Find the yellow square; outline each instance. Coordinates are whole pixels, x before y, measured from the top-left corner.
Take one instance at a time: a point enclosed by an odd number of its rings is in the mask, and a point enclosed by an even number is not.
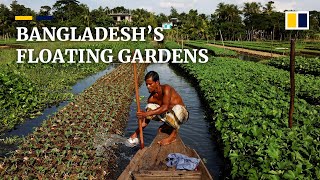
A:
[[[15,16],[15,20],[33,20],[33,17],[31,16]]]
[[[296,28],[297,26],[297,14],[295,13],[288,13],[287,16],[287,27],[290,28]]]

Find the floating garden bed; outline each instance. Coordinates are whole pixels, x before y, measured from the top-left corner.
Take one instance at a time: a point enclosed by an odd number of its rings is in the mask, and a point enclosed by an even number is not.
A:
[[[113,159],[114,154],[111,148],[101,152],[95,151],[99,145],[101,135],[116,134],[122,134],[122,130],[125,126],[128,118],[129,109],[132,99],[134,91],[133,72],[131,64],[126,64],[120,66],[108,75],[98,80],[94,85],[78,96],[74,100],[52,117],[44,122],[41,127],[37,128],[33,134],[29,135],[11,157],[3,159],[0,165],[0,175],[6,179],[17,178],[36,178],[40,179],[45,178],[50,179],[97,178],[99,179],[104,178],[113,170],[109,164]],[[138,65],[138,69],[140,80],[142,82],[146,65]]]

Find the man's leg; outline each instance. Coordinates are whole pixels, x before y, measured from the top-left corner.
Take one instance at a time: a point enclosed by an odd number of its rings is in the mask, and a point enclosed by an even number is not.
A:
[[[132,138],[137,138],[140,131],[139,130],[139,126],[136,130],[130,137],[130,138],[134,139]],[[145,119],[143,120],[142,121],[142,127],[143,129],[149,124],[150,120],[149,119]]]
[[[160,141],[158,141],[158,144],[163,145],[167,145],[176,141],[177,133],[178,135],[178,130],[174,128],[170,127],[172,128],[172,132],[170,133],[169,137],[165,138]]]
[[[179,120],[176,116],[174,110],[170,111],[166,114],[165,119],[167,125],[165,125],[159,128],[159,132],[166,130],[164,129],[168,129],[170,130],[170,134],[169,137],[165,138],[158,142],[161,145],[166,145],[176,141],[176,139],[178,132],[179,126],[180,128]],[[179,111],[181,108],[177,110]]]
[[[161,107],[158,104],[148,103],[146,109],[146,111],[154,110],[158,108],[159,107]],[[154,116],[150,117],[148,117],[142,120],[142,128],[144,129],[149,123],[152,118],[154,118]],[[140,131],[139,130],[139,126],[134,133],[129,137],[132,138],[137,138]]]
[[[164,133],[168,131],[172,132],[170,131],[172,131],[172,127],[165,123],[163,124],[158,128],[158,130],[159,134],[160,132],[164,132]]]

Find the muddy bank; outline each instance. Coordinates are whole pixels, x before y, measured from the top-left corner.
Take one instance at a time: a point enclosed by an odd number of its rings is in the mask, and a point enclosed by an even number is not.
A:
[[[221,48],[229,49],[232,50],[243,53],[255,55],[265,57],[284,57],[284,55],[283,55],[272,53],[265,52],[252,50],[241,48],[232,47],[217,45],[211,44],[207,44],[207,45],[216,47]]]
[[[12,48],[10,49],[24,48],[24,46],[16,44],[11,44],[5,45],[7,44],[2,44],[1,46],[0,44],[0,49],[9,49]]]

